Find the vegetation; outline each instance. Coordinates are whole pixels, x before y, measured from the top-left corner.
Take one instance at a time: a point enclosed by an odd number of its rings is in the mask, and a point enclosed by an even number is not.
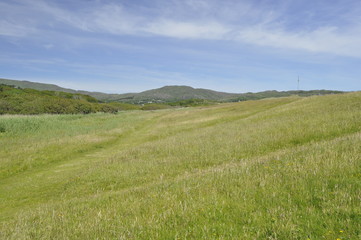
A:
[[[0,114],[41,114],[45,113],[56,114],[78,114],[80,113],[85,114],[99,112],[103,112],[114,113],[121,110],[138,109],[140,108],[134,105],[123,103],[110,103],[112,104],[99,103],[97,99],[86,95],[52,91],[40,91],[32,89],[21,89],[5,85],[0,85]]]
[[[32,89],[22,89],[12,86],[4,85],[0,85],[0,114],[42,114],[46,113],[51,114],[86,114],[98,112],[113,113],[125,110],[153,110],[166,109],[174,107],[189,107],[210,105],[212,102],[207,100],[197,99],[190,99],[181,101],[166,103],[148,103],[140,105],[118,102],[101,103],[96,99],[90,96],[76,93],[70,93],[54,91],[40,91]]]
[[[304,96],[334,94],[343,93],[340,91],[322,90],[300,91],[286,91],[282,92],[274,91],[267,91],[256,93],[231,93],[219,92],[206,89],[197,89],[187,86],[167,86],[138,93],[114,94],[109,94],[97,92],[78,91],[70,89],[62,88],[56,85],[14,80],[4,79],[0,79],[0,84],[14,85],[14,86],[22,88],[29,88],[37,90],[42,90],[59,91],[71,93],[76,93],[91,96],[103,102],[120,102],[143,105],[144,104],[166,104],[188,100],[196,99],[201,100],[206,100],[210,102],[233,102],[251,100],[255,100],[274,97],[285,97],[295,95]]]
[[[166,103],[171,106],[188,107],[205,106],[207,106],[212,105],[217,103],[216,101],[212,101],[204,99],[188,99],[186,100],[179,101],[173,102],[168,102],[170,103]]]
[[[19,116],[0,115],[0,239],[7,239],[327,239],[361,239],[361,208],[360,204],[361,184],[361,124],[361,92],[302,98],[296,96],[234,103],[228,103],[192,108],[167,109],[160,111],[129,111],[112,114]]]
[[[217,103],[218,102],[201,99],[188,99],[186,100],[178,101],[174,102],[158,103],[152,103],[144,104],[139,108],[142,110],[156,110],[173,108],[186,107],[208,106],[212,105]]]
[[[255,93],[250,93],[252,92],[241,94],[237,98],[230,100],[234,102],[239,101],[256,100],[274,97],[286,97],[294,95],[305,97],[315,95],[316,95],[339,94],[344,92],[340,91],[326,90],[315,90],[305,91],[300,90],[296,91],[280,91],[282,92],[274,91],[267,91]]]
[[[165,104],[156,104],[152,103],[150,104],[146,104],[141,107],[142,110],[155,110],[166,109],[170,108],[170,106]]]
[[[168,103],[149,103],[140,105],[118,102],[101,103],[96,99],[87,95],[45,90],[44,91],[40,91],[32,89],[22,89],[12,86],[4,85],[0,85],[0,114],[42,114],[46,113],[51,114],[76,114],[80,113],[85,114],[98,112],[113,113],[125,110],[153,110],[166,109],[174,107],[187,107],[202,106],[211,104],[211,101],[199,99],[192,99]]]
[[[41,91],[45,90],[52,91],[58,91],[72,93],[76,93],[76,91],[71,89],[63,88],[53,84],[49,84],[41,83],[26,81],[13,80],[0,78],[0,84],[7,85],[9,85],[24,89],[25,88],[33,89]]]
[[[77,94],[88,95],[93,97],[101,101],[111,101],[119,98],[124,95],[122,94],[109,94],[98,92],[81,91],[65,88],[63,88],[53,84],[37,83],[38,82],[23,81],[13,80],[0,78],[0,84],[11,85],[16,87],[23,88],[23,89],[28,88],[37,90],[42,91],[46,90],[51,91],[57,91],[70,93]]]

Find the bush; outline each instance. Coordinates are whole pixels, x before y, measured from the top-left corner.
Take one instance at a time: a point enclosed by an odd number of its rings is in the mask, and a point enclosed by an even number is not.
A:
[[[96,99],[86,95],[49,91],[40,91],[32,89],[19,89],[5,85],[0,85],[2,91],[0,91],[0,114],[42,114],[46,113],[55,114],[86,114],[98,112],[115,113],[121,110],[139,109],[139,106],[130,104],[116,103],[99,103]]]

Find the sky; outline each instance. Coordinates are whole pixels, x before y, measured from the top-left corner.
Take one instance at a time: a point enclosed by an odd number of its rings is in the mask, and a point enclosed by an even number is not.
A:
[[[114,93],[137,92],[161,87],[167,85],[182,85],[237,93],[270,90],[294,90],[298,88],[297,80],[300,79],[299,90],[323,89],[352,91],[361,90],[361,1],[355,0],[172,0],[0,0],[0,78],[32,81],[55,84],[73,89]]]

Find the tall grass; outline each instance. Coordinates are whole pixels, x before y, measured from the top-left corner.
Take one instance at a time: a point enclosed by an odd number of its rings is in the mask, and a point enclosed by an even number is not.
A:
[[[0,117],[0,125],[6,130],[0,133],[0,177],[1,237],[5,239],[338,239],[361,239],[361,180],[361,93],[339,95],[303,98],[295,97],[216,105],[191,109],[164,110],[149,112],[127,112],[116,115],[105,114],[62,116]]]

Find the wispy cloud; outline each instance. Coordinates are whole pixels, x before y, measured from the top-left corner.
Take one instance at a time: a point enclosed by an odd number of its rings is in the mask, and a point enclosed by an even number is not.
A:
[[[5,20],[1,20],[0,23],[0,35],[12,37],[24,37],[30,34],[33,34],[37,32],[38,31],[34,28],[29,27],[19,24],[15,24]]]
[[[120,36],[125,35],[140,36],[144,37],[155,36],[194,40],[199,39],[223,40],[269,47],[335,54],[356,57],[361,57],[361,50],[358,46],[361,38],[361,24],[358,15],[354,16],[354,11],[342,12],[339,18],[346,22],[344,26],[338,26],[335,22],[307,25],[302,28],[298,26],[291,29],[289,22],[295,21],[294,17],[287,15],[287,5],[283,4],[283,9],[278,11],[270,5],[250,3],[252,2],[225,1],[220,4],[216,1],[189,0],[185,1],[155,1],[155,6],[139,6],[135,5],[127,6],[117,2],[99,5],[98,1],[92,2],[75,12],[55,4],[51,4],[41,0],[30,0],[24,3],[17,2],[15,6],[11,4],[2,4],[4,20],[0,21],[0,35],[22,37],[38,34],[52,28],[60,28],[57,24],[63,24],[85,32],[100,33],[107,33]],[[6,13],[6,8],[11,8],[19,16],[15,22],[10,22],[13,18]],[[25,20],[19,20],[30,15],[35,18],[30,24]],[[312,11],[308,9],[305,14],[311,19],[315,17]],[[51,20],[44,22],[44,17]],[[355,7],[361,9],[359,5]]]
[[[186,39],[224,39],[225,35],[231,30],[226,26],[216,22],[207,22],[203,23],[191,22],[185,22],[175,21],[167,19],[162,19],[151,23],[145,26],[143,29],[144,32],[162,36],[177,38]]]
[[[322,27],[314,30],[308,31],[288,32],[281,28],[271,29],[273,28],[267,28],[260,26],[262,27],[254,27],[250,29],[246,29],[238,32],[235,39],[246,43],[278,48],[287,49],[304,50],[312,52],[317,52],[326,53],[356,57],[361,57],[361,50],[359,47],[361,36],[361,32],[357,29],[350,29],[343,31],[337,27]]]
[[[347,1],[339,0],[332,1],[318,0],[307,4],[303,1],[276,0],[272,1],[256,0],[154,0],[150,1],[112,0],[101,1],[97,0],[61,1],[51,0],[2,0],[0,4],[0,70],[4,76],[25,79],[53,80],[65,86],[91,90],[89,86],[96,86],[99,90],[112,92],[138,91],[170,84],[183,84],[226,91],[239,91],[294,88],[294,79],[300,74],[306,87],[327,88],[327,84],[333,84],[345,89],[356,89],[359,84],[361,49],[359,45],[361,37],[361,2],[354,0]],[[343,85],[343,79],[349,83]],[[97,81],[105,82],[99,85]]]

